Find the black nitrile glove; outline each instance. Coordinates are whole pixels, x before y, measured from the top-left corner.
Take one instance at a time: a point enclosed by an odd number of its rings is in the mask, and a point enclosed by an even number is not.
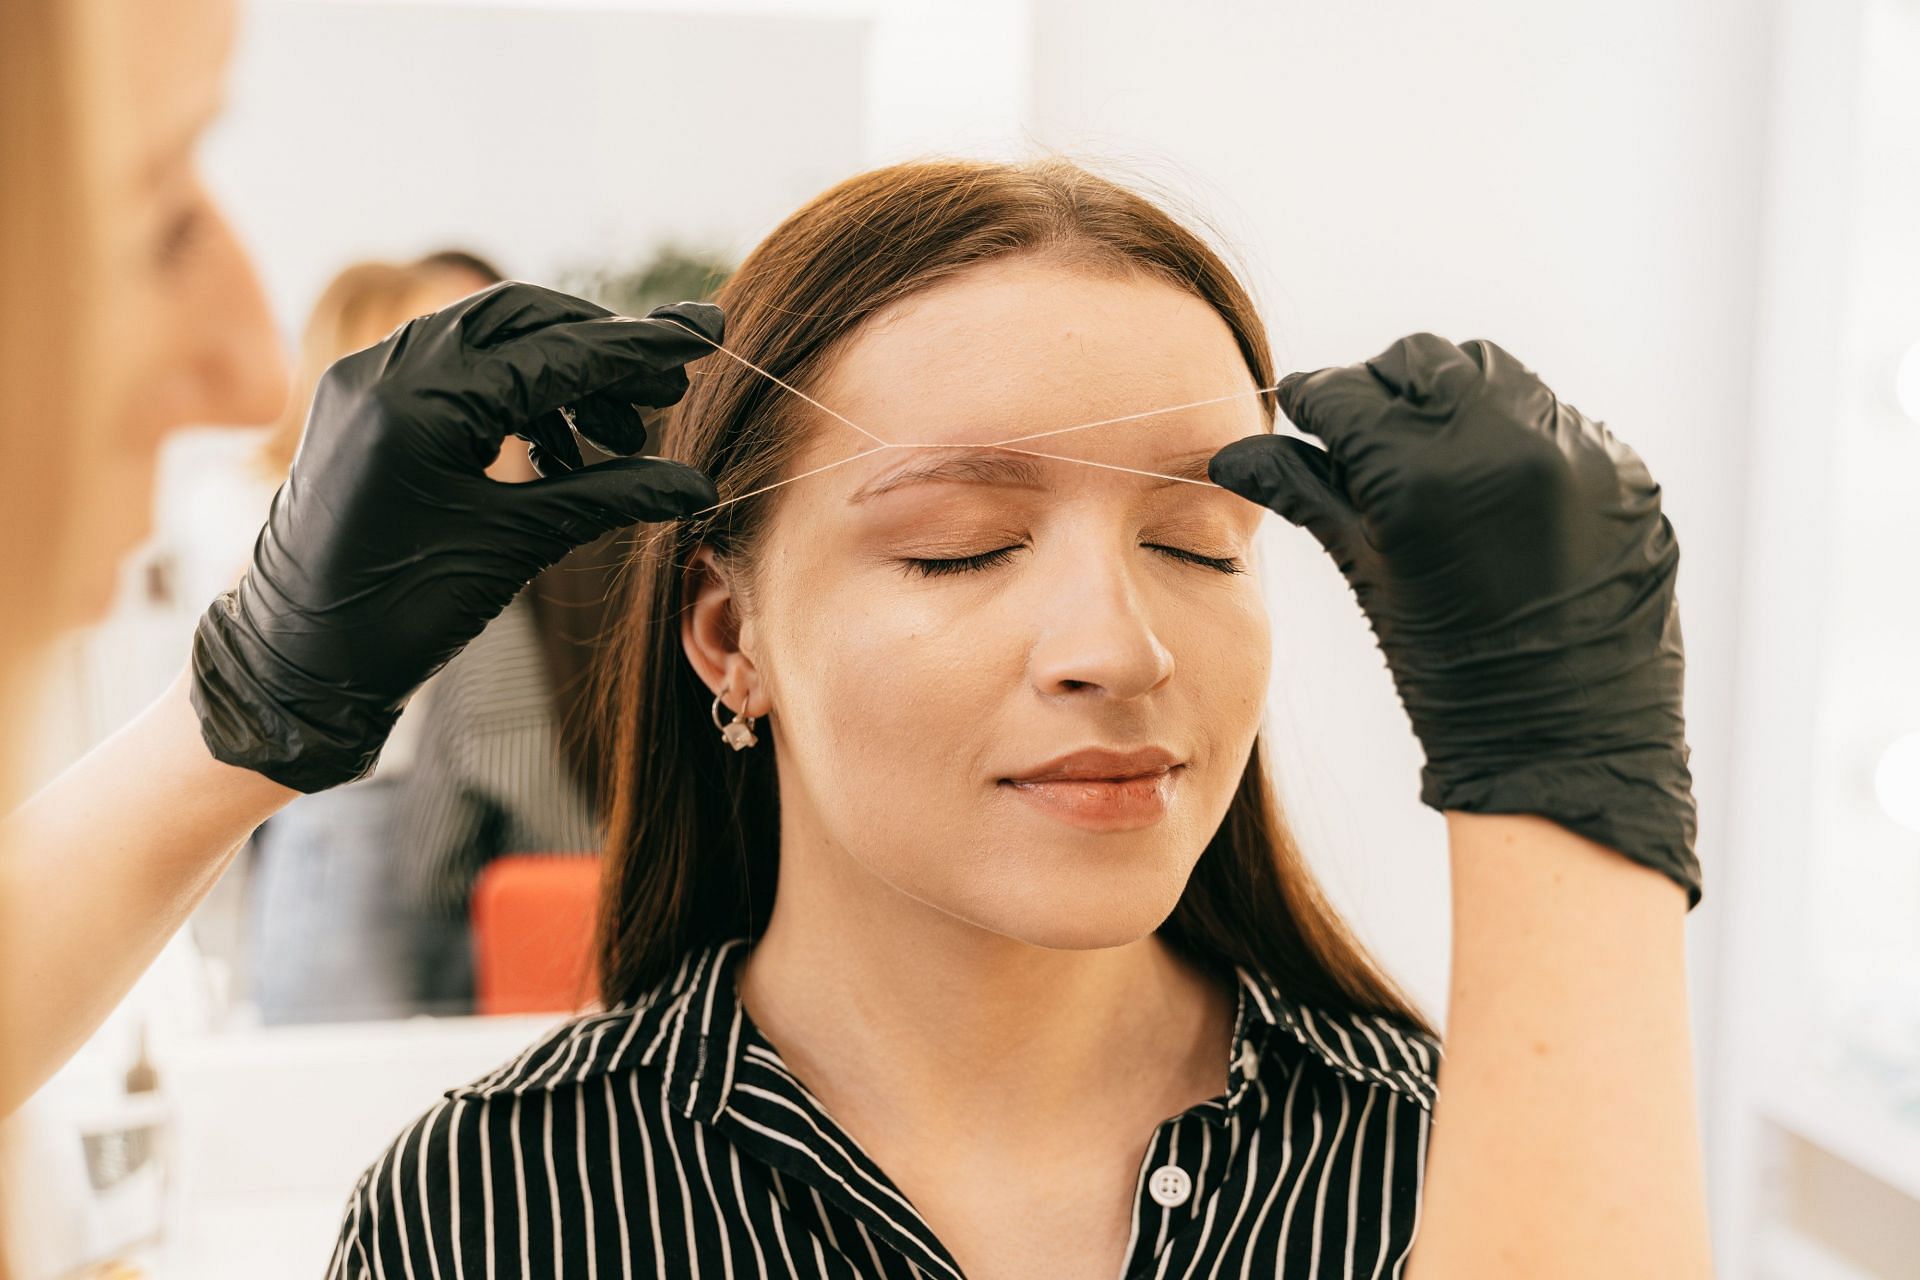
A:
[[[721,340],[719,309],[685,302],[638,321],[556,292],[509,281],[404,325],[385,341],[334,363],[319,383],[300,450],[271,510],[240,586],[217,599],[197,627],[191,696],[212,755],[301,791],[317,791],[367,774],[409,695],[500,613],[532,578],[577,546],[632,522],[674,519],[715,502],[713,484],[697,470],[663,459],[621,457],[585,469],[563,406],[582,435],[612,454],[638,454],[648,436],[637,406],[668,407],[686,392],[684,364],[713,350],[684,325]],[[483,474],[510,434],[524,437],[541,478],[521,485],[496,482]]]
[[[1670,876],[1698,903],[1700,881],[1682,704],[1684,657],[1675,593],[1679,548],[1647,468],[1631,448],[1563,402],[1506,351],[1484,340],[1462,346],[1417,333],[1363,364],[1290,375],[1279,385],[1279,404],[1294,424],[1326,441],[1325,450],[1298,438],[1264,434],[1230,444],[1210,462],[1213,481],[1309,530],[1335,560],[1361,602],[1426,754],[1421,800],[1437,810],[1537,814]]]

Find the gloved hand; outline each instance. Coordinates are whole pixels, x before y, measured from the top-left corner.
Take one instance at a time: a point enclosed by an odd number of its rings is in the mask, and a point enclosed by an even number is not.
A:
[[[240,586],[217,599],[198,625],[192,654],[192,698],[211,754],[303,792],[323,789],[367,774],[408,696],[499,614],[533,577],[577,546],[633,522],[678,518],[716,501],[711,480],[695,469],[663,459],[622,457],[583,469],[573,428],[611,454],[635,454],[648,440],[638,406],[671,406],[686,392],[684,364],[713,350],[683,324],[720,341],[723,321],[717,307],[683,302],[637,321],[560,293],[509,281],[407,324],[381,343],[335,362],[319,382],[301,447],[271,510]],[[495,482],[483,473],[511,434],[526,438],[540,479],[517,485]]]
[[[1701,877],[1693,850],[1696,822],[1682,710],[1684,656],[1675,593],[1679,548],[1647,468],[1632,449],[1558,398],[1530,371],[1490,341],[1452,342],[1416,333],[1362,364],[1291,375],[1278,386],[1280,407],[1296,425],[1326,442],[1325,450],[1299,438],[1267,434],[1238,441],[1214,455],[1212,480],[1309,530],[1338,563],[1366,613],[1426,754],[1421,800],[1437,810],[1539,814],[1673,878],[1697,904]]]

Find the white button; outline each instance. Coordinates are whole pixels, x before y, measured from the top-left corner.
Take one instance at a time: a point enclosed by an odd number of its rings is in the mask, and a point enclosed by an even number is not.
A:
[[[1258,1078],[1259,1068],[1259,1059],[1251,1040],[1242,1041],[1241,1053],[1239,1063],[1243,1076],[1250,1081]]]
[[[1153,1201],[1166,1208],[1177,1207],[1185,1203],[1191,1195],[1192,1186],[1190,1176],[1178,1166],[1168,1165],[1155,1170],[1149,1180],[1148,1188]]]

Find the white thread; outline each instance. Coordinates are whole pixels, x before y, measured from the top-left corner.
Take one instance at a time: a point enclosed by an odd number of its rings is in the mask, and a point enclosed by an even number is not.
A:
[[[688,514],[684,519],[688,519],[705,514],[835,468],[884,450],[911,446],[902,446],[884,442],[873,447],[756,489],[724,499],[716,503]]]
[[[1017,443],[1081,430],[1144,419],[1275,391],[1278,387],[1263,387],[1177,405],[977,444],[957,443],[899,443],[887,441],[678,319],[668,316],[658,318],[670,321],[732,359],[862,435],[876,442],[875,446],[784,479],[720,501],[689,514],[685,519],[703,515],[885,450],[894,449],[992,449],[1209,488],[1220,488],[1212,482],[1080,458],[1010,447]]]
[[[691,326],[670,316],[659,318],[668,320],[707,343],[716,351],[727,356],[837,420],[856,432],[884,445],[891,443],[855,423],[747,359],[707,337]]]
[[[1169,407],[1149,410],[1107,419],[1013,437],[994,442],[993,445],[1005,445],[1097,427],[1117,424],[1186,410],[1277,391],[1277,385],[1243,391]],[[1076,459],[1067,459],[1071,461],[1083,461]]]

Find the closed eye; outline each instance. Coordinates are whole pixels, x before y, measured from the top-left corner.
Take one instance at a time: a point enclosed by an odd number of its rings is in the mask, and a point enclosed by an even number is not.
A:
[[[1017,544],[967,556],[950,558],[908,558],[900,562],[910,571],[924,577],[930,577],[981,570],[1005,563],[1021,546]],[[1228,574],[1245,573],[1245,567],[1240,561],[1227,557],[1212,557],[1161,544],[1141,544],[1146,547],[1180,561]]]

